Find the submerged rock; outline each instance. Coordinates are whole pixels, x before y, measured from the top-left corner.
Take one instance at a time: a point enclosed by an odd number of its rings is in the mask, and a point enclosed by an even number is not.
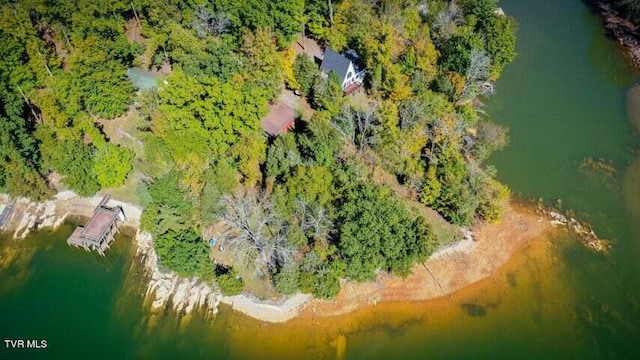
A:
[[[569,217],[558,212],[557,211],[545,209],[540,203],[538,206],[539,211],[545,213],[550,219],[551,224],[556,227],[565,227],[571,230],[579,236],[584,244],[596,251],[607,253],[611,246],[609,242],[599,238],[591,227],[587,224],[583,223],[572,217]]]
[[[13,210],[9,217],[5,226],[5,230],[13,231],[13,237],[17,239],[25,239],[32,231],[45,228],[57,229],[66,219],[70,212],[59,209],[55,200],[42,202],[33,202],[25,198],[20,198],[11,204]],[[10,199],[6,198],[2,202],[8,204]]]
[[[466,312],[469,316],[476,317],[483,317],[487,315],[487,311],[484,307],[477,304],[467,303],[461,305],[462,310]]]

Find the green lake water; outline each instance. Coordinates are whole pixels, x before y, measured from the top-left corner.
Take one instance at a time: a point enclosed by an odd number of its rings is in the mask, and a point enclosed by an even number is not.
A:
[[[143,280],[133,263],[130,239],[122,235],[104,258],[65,245],[73,226],[67,225],[54,233],[38,233],[23,241],[0,239],[0,336],[4,339],[46,339],[49,347],[39,350],[7,350],[0,343],[0,359],[15,358],[119,359],[138,358],[234,358],[285,359],[292,358],[403,359],[450,358],[477,359],[640,359],[640,146],[640,138],[627,115],[627,92],[638,78],[626,64],[615,43],[605,38],[600,21],[578,0],[502,0],[501,7],[518,21],[518,60],[507,68],[496,86],[497,94],[487,101],[487,114],[495,121],[510,127],[511,145],[489,161],[498,168],[498,177],[523,198],[541,198],[550,205],[558,204],[593,225],[596,232],[614,245],[608,257],[592,252],[566,233],[529,244],[493,277],[449,297],[421,303],[383,304],[337,318],[297,319],[285,324],[264,324],[223,307],[214,319],[198,313],[181,318],[171,313],[151,315],[143,303]],[[578,169],[584,158],[609,160],[617,172],[611,177]]]

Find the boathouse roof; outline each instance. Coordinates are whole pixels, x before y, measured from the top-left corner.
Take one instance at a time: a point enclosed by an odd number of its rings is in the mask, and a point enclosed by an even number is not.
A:
[[[97,250],[101,255],[108,248],[118,229],[119,222],[124,221],[124,212],[121,206],[110,207],[106,205],[110,197],[106,195],[95,209],[93,215],[86,226],[78,226],[67,240],[68,244],[88,250]]]
[[[103,206],[96,209],[94,214],[85,227],[82,228],[82,237],[98,242],[103,238],[109,227],[117,218],[121,210],[119,207],[113,208]]]

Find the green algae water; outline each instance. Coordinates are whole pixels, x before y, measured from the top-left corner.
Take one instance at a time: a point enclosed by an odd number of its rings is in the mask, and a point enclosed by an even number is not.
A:
[[[640,138],[634,126],[633,113],[640,109],[632,87],[639,77],[628,66],[616,44],[604,37],[601,22],[578,1],[505,1],[504,5],[519,22],[519,59],[507,70],[497,86],[498,94],[487,103],[490,118],[511,128],[511,144],[507,150],[494,156],[492,162],[499,170],[499,178],[510,186],[515,193],[527,197],[535,197],[575,213],[577,217],[590,223],[601,238],[607,239],[614,245],[608,258],[591,254],[578,245],[568,247],[559,255],[568,269],[566,273],[576,300],[576,316],[583,321],[580,327],[575,329],[586,340],[585,348],[578,355],[589,358],[640,358],[640,237],[640,189],[639,152]],[[616,173],[605,175],[581,166],[586,159],[596,159],[612,165]]]
[[[70,224],[53,233],[37,233],[23,241],[0,239],[0,336],[4,339],[46,339],[47,349],[8,351],[0,343],[0,358],[117,358],[312,359],[414,359],[437,358],[466,359],[640,359],[640,140],[627,115],[627,93],[637,77],[626,64],[615,43],[605,38],[600,21],[578,0],[502,0],[501,7],[518,21],[518,59],[506,69],[497,86],[497,93],[487,103],[488,116],[511,129],[511,145],[491,159],[501,179],[519,196],[538,199],[574,212],[578,218],[590,222],[598,234],[613,244],[610,256],[595,254],[566,232],[530,243],[493,277],[444,298],[426,302],[386,304],[365,308],[341,317],[295,319],[285,324],[264,324],[223,307],[214,319],[198,313],[181,318],[171,313],[153,315],[144,307],[144,280],[137,271],[128,237],[120,236],[105,258],[66,246],[65,240],[72,230]],[[616,169],[610,176],[580,166],[587,159],[603,160]]]

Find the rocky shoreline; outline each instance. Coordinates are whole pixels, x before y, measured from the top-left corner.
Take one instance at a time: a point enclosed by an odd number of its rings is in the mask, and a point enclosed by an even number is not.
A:
[[[604,26],[608,33],[609,37],[615,40],[625,49],[629,59],[633,66],[640,69],[640,26],[626,19],[614,9],[610,4],[605,1],[599,0],[588,0],[587,2],[592,8],[604,20]]]
[[[230,305],[232,309],[266,322],[285,322],[298,315],[298,313],[311,297],[305,294],[300,294],[284,298],[282,301],[276,302],[257,299],[245,295],[225,296],[210,282],[204,282],[195,277],[183,278],[173,272],[162,272],[158,266],[158,259],[153,247],[153,240],[150,234],[142,232],[138,232],[135,237],[136,251],[136,257],[145,270],[147,283],[147,289],[145,295],[145,302],[150,302],[151,311],[160,313],[167,309],[173,310],[179,314],[189,314],[195,309],[203,310],[212,315],[217,314],[220,303]]]
[[[196,308],[204,309],[213,314],[217,313],[217,309],[220,302],[220,293],[214,290],[212,286],[200,281],[196,278],[183,278],[172,272],[163,272],[159,269],[157,257],[153,247],[153,240],[150,234],[138,231],[134,238],[136,249],[136,258],[145,270],[147,286],[145,294],[145,302],[150,302],[152,312],[161,312],[168,308],[180,313],[189,313]]]
[[[195,309],[200,309],[212,314],[216,314],[221,303],[226,304],[237,311],[266,322],[285,322],[296,316],[311,297],[305,294],[300,294],[285,298],[278,302],[261,300],[244,295],[224,296],[213,283],[200,281],[196,278],[182,278],[177,273],[162,271],[158,265],[158,259],[154,249],[151,235],[139,230],[139,220],[143,209],[137,205],[110,199],[108,206],[122,206],[126,216],[124,226],[136,229],[136,233],[133,239],[136,259],[143,268],[146,282],[145,301],[154,313],[161,313],[167,310],[175,311],[179,314],[189,314]],[[81,197],[70,191],[64,191],[57,194],[54,199],[41,202],[33,202],[25,198],[19,198],[14,201],[7,195],[0,193],[0,204],[13,208],[1,230],[10,234],[15,239],[25,239],[31,232],[45,229],[54,230],[64,223],[71,216],[90,217],[94,209],[102,200],[102,196],[87,198]]]
[[[161,311],[169,307],[180,313],[188,313],[197,307],[206,309],[214,314],[220,301],[221,294],[214,288],[194,278],[181,278],[174,272],[163,272],[158,268],[157,256],[154,250],[151,235],[138,231],[133,239],[136,249],[136,257],[144,268],[147,279],[146,299],[151,303],[152,312]],[[34,231],[46,229],[54,230],[64,223],[70,216],[90,217],[94,209],[102,200],[102,196],[96,196],[89,198],[80,197],[69,191],[57,193],[54,199],[41,202],[33,202],[24,198],[20,198],[13,201],[6,195],[0,195],[0,203],[13,208],[2,230],[11,234],[14,239],[23,239],[29,234]],[[138,229],[142,208],[133,204],[114,200],[110,200],[108,204],[112,206],[118,205],[123,207],[126,219],[123,226]],[[79,256],[85,255],[79,252]]]
[[[541,206],[514,206],[510,208],[507,218],[499,224],[481,224],[464,231],[464,238],[437,251],[423,264],[416,264],[410,279],[401,279],[380,271],[376,282],[362,283],[344,282],[341,292],[336,300],[317,300],[306,294],[298,294],[276,301],[256,299],[248,294],[224,297],[213,282],[205,282],[195,278],[183,278],[173,272],[161,271],[151,235],[137,230],[134,239],[136,264],[143,267],[146,284],[145,303],[149,305],[152,313],[161,313],[169,309],[183,316],[198,308],[212,315],[217,314],[220,304],[226,304],[235,310],[265,322],[285,322],[302,314],[309,313],[319,316],[328,316],[347,313],[360,307],[386,301],[418,301],[444,296],[487,277],[508,261],[512,254],[523,244],[540,236],[554,227],[561,226],[575,232],[582,237],[587,245],[598,251],[607,250],[607,244],[600,240],[588,226],[572,218]],[[13,205],[13,210],[8,219],[3,230],[13,234],[14,239],[23,239],[32,231],[46,228],[54,229],[62,224],[70,216],[90,216],[102,197],[82,198],[69,191],[57,194],[55,199],[38,203],[23,199],[18,199],[12,203],[8,196],[0,194],[0,204]],[[108,204],[122,206],[127,217],[125,225],[138,230],[142,208],[133,204],[111,200]]]

